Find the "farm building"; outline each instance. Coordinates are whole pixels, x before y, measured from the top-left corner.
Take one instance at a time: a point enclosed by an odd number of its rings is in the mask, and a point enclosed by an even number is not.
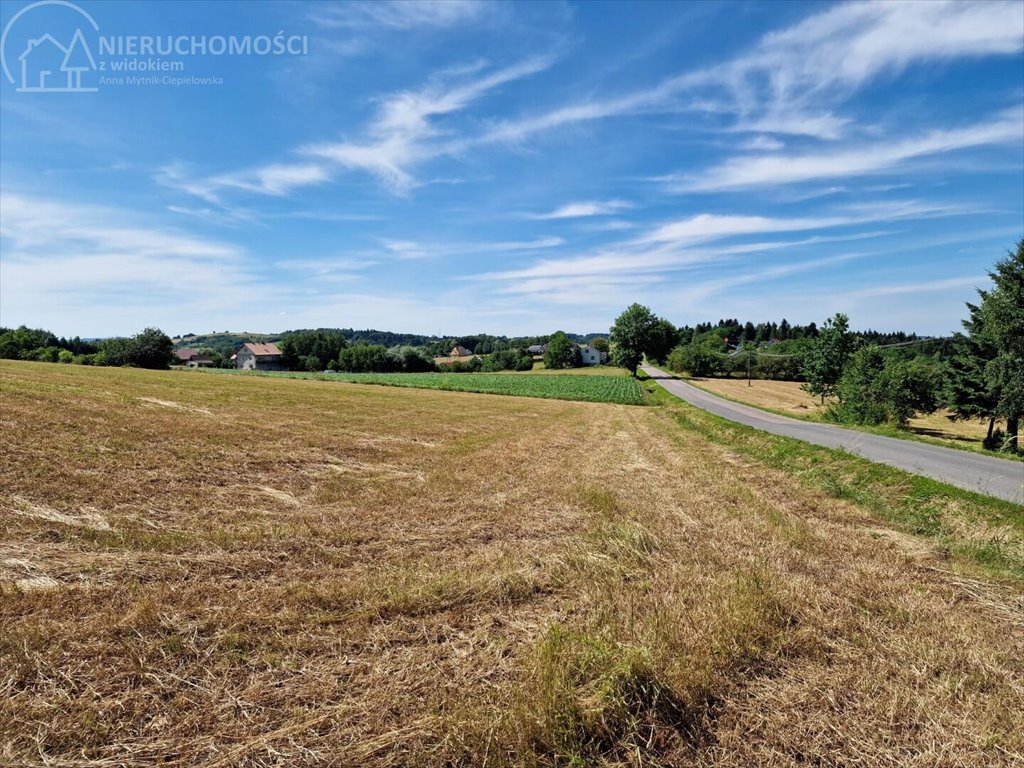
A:
[[[607,362],[607,353],[585,344],[579,346],[580,358],[583,365],[598,365]]]
[[[454,346],[448,355],[452,358],[471,357],[474,354],[464,347],[460,345]]]
[[[184,364],[188,367],[209,367],[213,365],[213,360],[192,349],[184,348],[173,351],[180,364]]]
[[[261,344],[255,343],[245,343],[238,351],[234,357],[236,370],[252,370],[275,371],[286,370],[282,360],[282,353],[276,344],[270,343]]]
[[[543,355],[547,350],[547,344],[536,344],[528,347],[527,350],[530,355]]]

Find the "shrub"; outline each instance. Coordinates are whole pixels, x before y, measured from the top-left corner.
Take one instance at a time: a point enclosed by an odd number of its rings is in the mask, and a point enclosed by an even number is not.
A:
[[[31,351],[28,355],[27,359],[43,362],[47,362],[54,363],[58,361],[61,350],[58,346],[47,346]]]
[[[414,347],[402,347],[395,351],[395,357],[400,361],[400,365],[402,370],[409,373],[428,372],[435,370],[434,361],[428,358],[418,349]]]
[[[911,417],[918,413],[932,413],[939,407],[939,393],[942,384],[940,371],[933,365],[924,360],[915,359],[910,361],[898,360],[887,360],[880,384],[887,407],[889,420],[900,426],[905,426]]]
[[[118,337],[106,339],[100,343],[100,351],[95,359],[97,365],[126,366],[154,369],[167,369],[173,359],[173,341],[158,328],[148,328],[130,338]]]
[[[282,340],[280,344],[284,364],[289,368],[294,370],[321,371],[328,367],[340,352],[348,346],[347,338],[340,330],[300,330],[291,333]]]
[[[521,358],[521,350],[515,349],[509,349],[496,352],[492,354],[483,361],[481,370],[485,372],[494,372],[506,370],[515,370]]]
[[[801,379],[801,359],[797,357],[773,357],[765,355],[758,357],[757,368],[759,376],[767,379],[793,381]]]
[[[0,358],[9,359],[36,359],[32,353],[40,348],[44,348],[56,345],[58,340],[54,334],[43,329],[30,329],[25,326],[12,330],[7,330],[0,334]]]
[[[909,360],[887,359],[877,346],[871,345],[857,350],[850,358],[837,387],[838,403],[830,409],[829,416],[844,423],[875,425],[888,422],[903,428],[912,416],[919,412],[929,413],[935,411],[938,405],[938,394],[941,384],[941,375],[934,365],[922,360]]]
[[[545,367],[551,369],[565,369],[579,366],[580,362],[578,349],[563,331],[557,331],[551,338],[544,356]]]
[[[885,362],[882,353],[875,345],[860,348],[855,352],[846,366],[836,388],[836,393],[840,401],[829,409],[830,418],[846,423],[871,425],[884,423],[888,418],[888,411],[883,395],[881,383]]]
[[[722,371],[722,357],[713,350],[709,344],[699,343],[693,343],[678,347],[671,352],[668,358],[668,367],[675,372],[686,372],[693,376],[712,376]]]

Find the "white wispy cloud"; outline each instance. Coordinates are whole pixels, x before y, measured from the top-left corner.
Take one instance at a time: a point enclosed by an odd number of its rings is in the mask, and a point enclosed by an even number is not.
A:
[[[230,243],[201,237],[149,221],[147,216],[112,207],[82,204],[6,193],[0,199],[0,234],[4,241],[0,286],[0,313],[13,320],[40,318],[36,322],[53,322],[54,327],[69,328],[78,325],[78,332],[83,333],[154,324],[153,313],[187,305],[196,313],[222,302],[226,285],[242,288],[256,283],[247,270],[244,250]],[[83,318],[81,324],[74,322],[75,316]]]
[[[784,185],[802,182],[880,174],[898,168],[917,158],[984,146],[1020,144],[1024,135],[1024,108],[1018,107],[1000,112],[986,121],[960,128],[935,130],[911,138],[875,142],[847,148],[808,153],[734,157],[704,171],[664,177],[669,190],[683,192],[702,192]]]
[[[536,56],[460,84],[432,83],[417,91],[400,92],[383,99],[377,115],[369,127],[367,139],[309,145],[299,150],[304,155],[329,161],[343,168],[367,171],[376,176],[388,187],[397,192],[407,191],[414,183],[412,171],[420,163],[452,150],[437,140],[443,132],[432,120],[465,109],[469,104],[502,85],[537,73],[549,67],[553,60],[550,56]]]
[[[915,0],[895,0],[883,3],[869,1],[840,4],[810,17],[788,29],[768,34],[753,53],[738,60],[731,68],[741,74],[763,73],[772,77],[772,91],[825,90],[839,85],[854,87],[880,75],[898,73],[913,63],[971,56],[1014,53],[1024,49],[1024,11],[1020,3],[1009,0],[978,0],[968,3],[944,0],[922,3]]]
[[[470,243],[462,242],[440,243],[427,243],[405,240],[382,239],[381,243],[387,252],[400,259],[419,259],[461,255],[505,253],[551,249],[562,245],[566,242],[562,238],[549,236],[526,241],[495,241]]]
[[[552,220],[591,217],[615,214],[623,210],[633,207],[631,203],[623,200],[614,199],[606,201],[589,201],[568,203],[552,211],[538,214],[525,214],[526,218],[538,220]]]
[[[278,196],[287,195],[292,189],[324,183],[330,179],[330,173],[323,166],[313,163],[291,164],[282,163],[269,165],[249,171],[212,177],[209,181],[217,188],[232,187],[252,192]]]
[[[405,194],[417,183],[413,173],[419,165],[438,156],[458,151],[458,147],[443,139],[447,133],[435,123],[437,119],[464,110],[467,106],[500,86],[543,71],[553,63],[552,56],[534,56],[510,66],[479,74],[481,66],[447,70],[436,74],[427,85],[417,90],[401,91],[382,98],[375,116],[360,139],[308,144],[295,151],[305,159],[295,162],[278,162],[240,171],[197,178],[189,174],[185,166],[177,162],[161,168],[155,178],[161,184],[179,189],[214,204],[220,204],[222,191],[229,188],[279,197],[299,188],[328,182],[342,170],[357,170],[372,174],[386,187],[398,194]],[[463,76],[459,82],[451,82],[452,76]],[[467,73],[480,75],[471,79],[464,79]]]
[[[565,305],[585,305],[604,304],[615,306],[620,302],[624,290],[639,290],[662,283],[665,278],[657,273],[606,276],[567,276],[554,281],[547,278],[535,278],[506,282],[499,285],[493,290],[497,293],[550,304]]]
[[[759,134],[739,144],[740,150],[779,150],[778,140],[765,134],[795,134],[835,140],[846,132],[851,119],[835,113],[836,107],[869,82],[899,73],[912,65],[968,57],[1014,54],[1024,48],[1024,5],[1013,0],[979,0],[975,2],[846,2],[813,15],[788,28],[766,35],[748,51],[722,63],[676,75],[624,93],[592,97],[512,119],[481,121],[485,127],[474,133],[455,130],[442,119],[463,110],[497,87],[542,71],[552,64],[551,56],[539,56],[486,73],[481,62],[443,71],[424,87],[382,97],[378,111],[357,137],[297,147],[298,161],[277,162],[210,177],[193,178],[173,168],[158,175],[158,180],[218,205],[225,188],[275,196],[328,181],[344,170],[369,173],[395,194],[406,194],[418,185],[417,168],[439,157],[457,157],[494,144],[522,144],[535,135],[582,123],[643,113],[718,112],[733,121],[725,129]],[[978,125],[972,129],[936,131],[919,139],[874,146],[822,156],[795,156],[795,167],[788,157],[737,157],[712,170],[708,179],[679,179],[679,189],[725,189],[768,184],[774,173],[797,180],[872,173],[910,158],[993,142]],[[478,18],[491,5],[472,2],[397,1],[317,6],[312,12],[322,27],[339,29],[372,26],[399,29],[443,27]]]
[[[832,107],[872,80],[895,75],[914,64],[975,56],[1012,54],[1024,49],[1024,5],[1008,0],[970,2],[894,0],[889,2],[843,3],[809,17],[789,28],[767,34],[753,50],[706,72],[708,83],[727,85],[741,119],[737,127],[747,130],[810,135],[837,139],[849,121],[832,113]]]
[[[846,296],[858,298],[899,295],[923,293],[941,291],[966,287],[975,287],[989,283],[989,278],[985,275],[972,275],[972,276],[890,285],[882,285],[850,292]]]
[[[349,283],[363,279],[366,271],[381,263],[379,259],[369,256],[341,255],[343,256],[328,256],[317,258],[300,258],[280,260],[274,263],[274,267],[281,273],[286,280],[296,280],[300,285],[312,281],[317,285],[336,283]]]
[[[705,213],[652,225],[646,231],[592,253],[570,253],[557,258],[544,258],[524,267],[476,275],[467,279],[490,281],[522,281],[571,278],[668,272],[687,269],[713,262],[725,262],[741,256],[790,250],[808,246],[864,240],[884,236],[892,232],[876,229],[837,234],[815,234],[796,240],[759,240],[751,242],[728,242],[735,239],[802,232],[811,232],[889,222],[957,215],[977,210],[968,206],[905,200],[839,207],[830,215],[791,218],[711,214]]]
[[[742,142],[738,147],[744,151],[775,151],[783,149],[785,145],[782,141],[776,138],[764,135],[756,135]]]
[[[136,221],[111,208],[58,201],[7,193],[0,196],[0,236],[10,239],[10,247],[5,250],[5,258],[16,259],[26,254],[45,253],[86,253],[126,256],[130,258],[174,258],[223,261],[237,258],[241,253],[236,246],[214,240],[209,240],[171,229],[139,226]]]
[[[873,79],[897,74],[913,64],[967,57],[1014,54],[1024,49],[1024,5],[1013,0],[963,3],[950,0],[923,2],[894,0],[890,2],[845,3],[813,15],[792,27],[766,35],[753,49],[723,63],[670,77],[655,85],[620,94],[561,106],[542,114],[503,121],[477,140],[520,142],[535,134],[574,124],[623,115],[663,111],[713,111],[735,116],[734,130],[802,135],[834,140],[842,135],[851,119],[833,113],[836,106]]]
[[[372,0],[367,2],[318,3],[313,6],[308,17],[316,24],[327,29],[360,29],[377,26],[403,30],[427,27],[447,27],[476,20],[484,14],[487,5],[481,0]]]
[[[221,205],[221,200],[217,193],[217,186],[209,181],[196,176],[185,163],[178,161],[163,165],[155,173],[153,178],[159,185],[178,190],[199,198],[212,205]]]
[[[256,223],[256,219],[250,212],[240,209],[215,208],[208,206],[200,208],[186,206],[168,205],[167,209],[169,212],[202,220],[217,224],[237,226],[243,223],[248,224]]]
[[[572,254],[559,258],[545,258],[525,267],[476,275],[468,279],[481,280],[514,281],[541,279],[589,277],[601,278],[646,273],[662,273],[685,269],[715,261],[725,262],[734,257],[821,244],[859,240],[888,234],[883,231],[862,232],[832,236],[818,235],[796,240],[764,241],[734,244],[713,244],[731,237],[827,228],[849,224],[852,219],[775,220],[758,217],[740,217],[701,215],[682,221],[661,225],[638,237],[611,245],[594,253]]]
[[[331,272],[351,272],[362,271],[379,264],[380,260],[370,257],[347,256],[330,256],[318,258],[288,259],[275,262],[276,267],[284,269],[313,272],[319,274],[325,274]]]
[[[638,243],[670,243],[677,246],[686,246],[741,235],[777,233],[830,228],[851,223],[850,217],[773,218],[761,216],[747,216],[700,214],[692,217],[660,225],[639,239]]]
[[[607,232],[622,231],[634,229],[637,225],[629,221],[621,219],[613,219],[609,220],[587,224],[584,228],[589,231],[596,232]]]
[[[731,274],[725,277],[692,282],[674,294],[674,300],[688,304],[699,302],[724,291],[732,291],[743,285],[757,284],[812,271],[819,271],[826,267],[833,266],[864,258],[872,254],[862,252],[852,252],[832,255],[782,264],[758,267]]]

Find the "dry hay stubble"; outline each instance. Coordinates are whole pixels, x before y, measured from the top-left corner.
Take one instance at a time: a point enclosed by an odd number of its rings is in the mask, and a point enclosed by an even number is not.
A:
[[[4,756],[10,760],[170,761],[179,764],[547,764],[576,753],[610,764],[724,765],[819,761],[825,765],[1010,765],[1021,757],[1022,638],[1014,616],[1020,589],[973,579],[956,564],[877,534],[883,525],[855,506],[798,488],[787,476],[756,465],[738,468],[724,449],[676,427],[655,410],[271,380],[217,381],[192,392],[176,375],[5,365],[4,421],[15,428],[3,458],[3,492],[69,514],[89,507],[103,511],[112,532],[3,513],[5,556],[33,563],[61,588],[26,592],[5,586],[2,597]],[[75,390],[75,414],[54,407],[53,382]],[[139,395],[181,403],[191,410],[124,406]]]

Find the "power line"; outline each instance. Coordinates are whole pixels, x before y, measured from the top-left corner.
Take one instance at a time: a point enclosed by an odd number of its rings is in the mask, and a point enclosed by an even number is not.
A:
[[[715,354],[722,357],[732,358],[737,357],[743,354],[753,354],[758,357],[775,358],[797,358],[803,356],[800,354],[775,354],[762,352],[757,348],[748,350],[738,349],[730,353],[726,353],[711,351]],[[923,343],[948,341],[952,337],[930,337],[910,341],[898,342],[882,345],[874,345],[879,349],[883,349],[908,346]]]
[[[925,338],[902,342],[894,343],[883,345],[877,345],[879,349],[897,347],[907,346],[915,344],[930,342],[939,342],[951,340],[951,337],[928,337],[930,338]]]

